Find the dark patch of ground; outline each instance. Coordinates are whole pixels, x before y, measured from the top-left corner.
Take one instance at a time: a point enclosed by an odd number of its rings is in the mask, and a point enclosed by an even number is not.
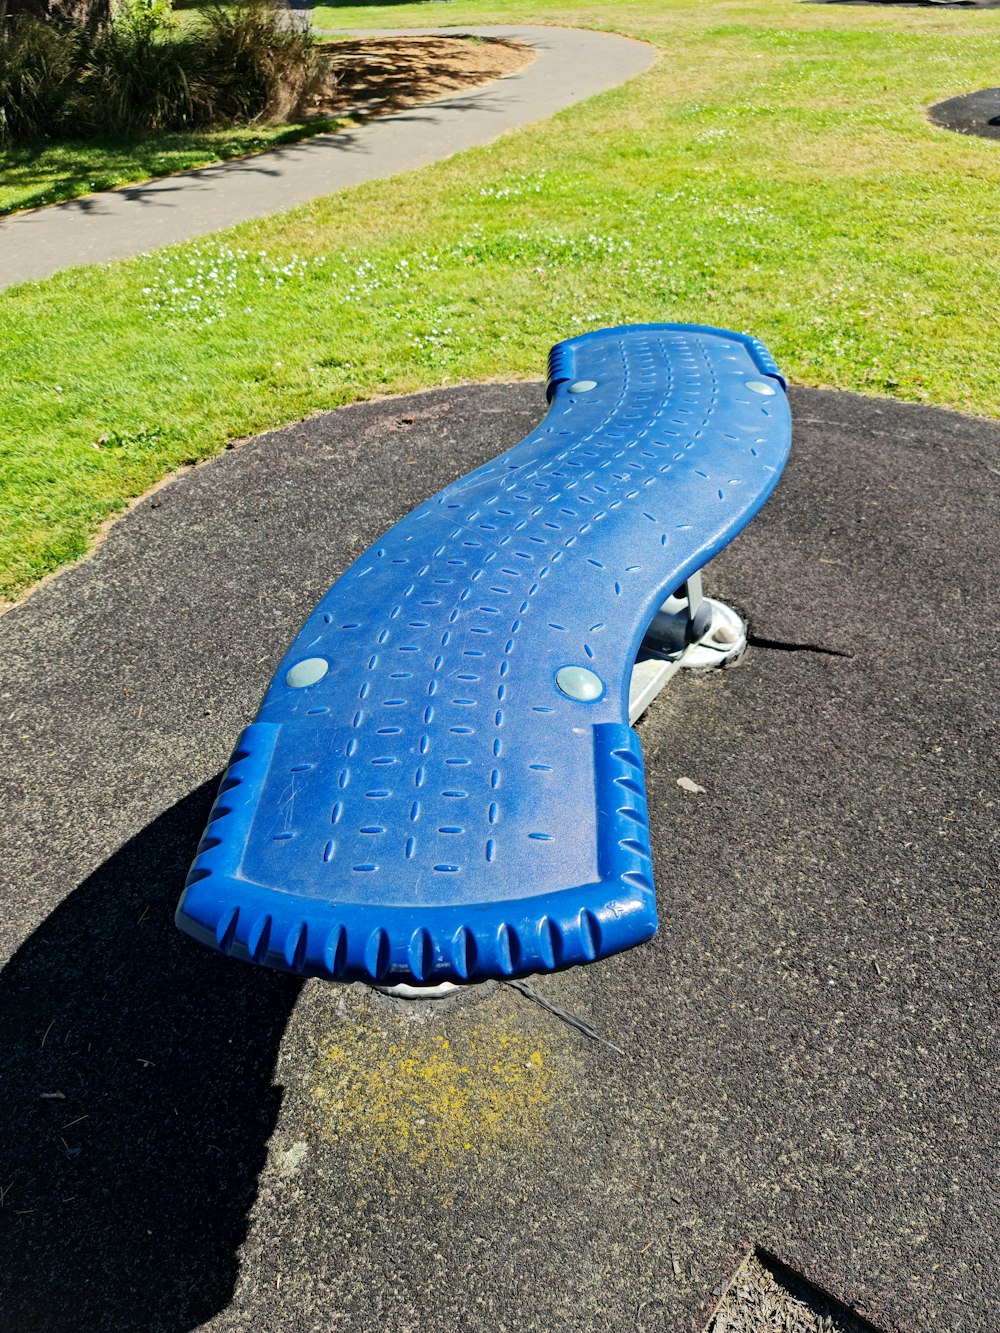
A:
[[[370,1330],[701,1330],[742,1257],[757,1245],[887,1332],[992,1333],[996,1306],[997,1167],[991,1051],[998,1025],[995,957],[997,504],[1000,426],[951,413],[821,391],[792,391],[797,436],[784,480],[758,519],[710,567],[706,590],[743,608],[760,643],[734,671],[674,682],[641,723],[662,925],[656,940],[628,954],[532,983],[551,1003],[580,1015],[626,1053],[618,1056],[504,986],[416,1012],[360,989],[297,983],[215,957],[173,931],[171,913],[219,771],[299,622],[348,562],[419,500],[523,436],[544,410],[540,384],[467,387],[348,408],[261,438],[180,476],[120,520],[91,559],[51,581],[0,620],[2,969],[0,992],[0,1132],[4,1138],[2,1321],[7,1330]],[[676,784],[685,775],[707,790],[691,796]]]
[[[946,129],[959,133],[1000,140],[1000,87],[994,87],[951,98],[929,107],[928,116],[932,122]]]
[[[906,8],[971,9],[995,7],[1000,0],[806,0],[806,3],[888,6],[895,8]]]

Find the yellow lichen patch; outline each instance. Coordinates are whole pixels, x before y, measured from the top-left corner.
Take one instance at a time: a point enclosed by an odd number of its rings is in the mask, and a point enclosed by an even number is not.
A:
[[[555,1097],[557,1077],[546,1043],[517,1030],[508,1020],[494,1025],[473,1027],[450,1039],[405,1026],[388,1033],[372,1027],[344,1026],[321,1047],[315,1070],[313,1105],[315,1132],[322,1141],[340,1143],[351,1165],[362,1168],[394,1157],[411,1164],[448,1166],[471,1155],[483,1156],[508,1148],[517,1151],[545,1142],[546,1117]]]

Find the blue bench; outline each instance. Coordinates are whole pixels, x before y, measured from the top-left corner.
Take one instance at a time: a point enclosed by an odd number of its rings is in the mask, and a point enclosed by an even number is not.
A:
[[[420,505],[347,569],[310,615],[279,667],[256,718],[238,740],[177,911],[180,929],[227,955],[303,975],[422,985],[516,976],[590,961],[647,940],[657,928],[641,750],[628,713],[630,675],[645,631],[663,603],[745,526],[774,488],[789,450],[790,420],[783,380],[766,349],[751,337],[695,326],[651,325],[602,330],[561,343],[549,355],[548,415],[522,442]]]

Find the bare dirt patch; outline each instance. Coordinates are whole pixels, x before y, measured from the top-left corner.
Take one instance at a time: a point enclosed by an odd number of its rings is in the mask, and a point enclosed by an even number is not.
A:
[[[300,113],[307,117],[353,116],[359,120],[395,112],[485,84],[521,69],[535,58],[533,49],[505,39],[485,39],[462,34],[444,37],[410,37],[340,40],[324,43],[321,48],[329,61],[329,75],[303,106]]]

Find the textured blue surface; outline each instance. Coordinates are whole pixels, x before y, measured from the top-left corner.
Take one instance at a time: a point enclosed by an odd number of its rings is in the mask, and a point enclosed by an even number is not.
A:
[[[179,927],[227,954],[303,974],[385,981],[503,977],[591,960],[648,939],[657,927],[640,746],[627,722],[629,675],[644,629],[663,600],[744,527],[774,487],[789,450],[790,422],[783,382],[764,346],[745,336],[689,326],[658,325],[602,330],[557,345],[549,356],[549,414],[524,441],[417,507],[354,563],[322,599],[285,655],[254,722],[241,735],[177,911]],[[606,689],[594,702],[573,701],[556,688],[556,672],[578,664],[600,675]],[[298,688],[286,683],[317,674],[311,658],[329,665],[320,679]],[[590,392],[569,393],[569,385],[595,380]]]

